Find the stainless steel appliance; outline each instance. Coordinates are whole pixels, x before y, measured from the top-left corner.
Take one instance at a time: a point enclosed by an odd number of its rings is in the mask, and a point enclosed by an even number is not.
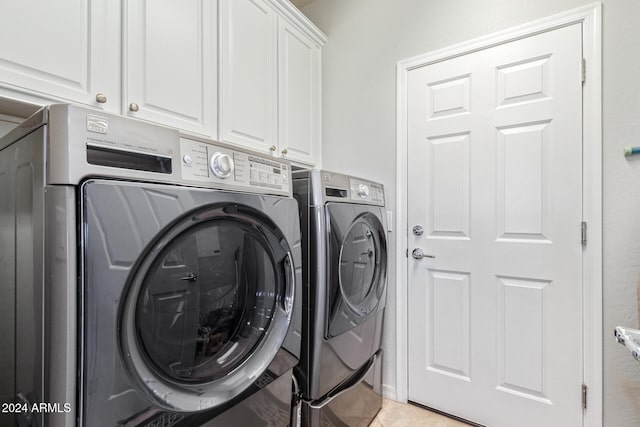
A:
[[[294,171],[294,196],[300,205],[303,243],[303,343],[300,363],[295,372],[299,389],[302,426],[367,426],[382,406],[381,373],[382,359],[381,338],[386,292],[387,251],[383,185],[371,181],[321,170]]]
[[[30,405],[44,403],[52,404],[47,411],[0,415],[0,424],[64,426],[180,426],[187,425],[286,426],[290,423],[292,374],[300,353],[300,300],[301,258],[297,203],[292,197],[289,163],[213,141],[181,135],[175,130],[62,103],[44,108],[0,141],[0,328],[4,343],[0,351],[1,377],[0,401]]]

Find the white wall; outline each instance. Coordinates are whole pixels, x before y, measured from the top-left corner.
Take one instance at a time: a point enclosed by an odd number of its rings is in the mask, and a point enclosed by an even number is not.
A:
[[[604,184],[603,192],[604,216],[603,238],[604,296],[604,406],[605,426],[640,426],[640,364],[632,360],[620,345],[613,343],[612,332],[616,325],[638,326],[636,290],[640,269],[640,158],[622,156],[623,147],[640,145],[640,32],[638,22],[640,18],[640,3],[636,0],[606,0],[604,4],[603,43],[603,162]]]
[[[304,13],[329,36],[323,52],[323,167],[379,180],[386,186],[388,208],[395,211],[396,69],[397,61],[588,4],[591,0],[316,0],[303,9]],[[629,145],[640,145],[640,30],[636,29],[640,20],[640,2],[636,0],[605,0],[603,29],[604,163],[604,409],[604,426],[623,426],[640,425],[640,367],[622,346],[614,343],[612,331],[616,325],[637,326],[636,284],[640,267],[640,158],[623,158],[622,147]],[[390,285],[384,342],[385,354],[384,381],[390,392],[395,386],[395,265],[390,268]],[[390,245],[396,245],[394,231]]]
[[[0,137],[1,137],[8,133],[28,117],[42,107],[37,105],[2,97],[0,100]]]
[[[25,119],[23,118],[16,117],[0,114],[0,138],[11,131],[20,123]]]

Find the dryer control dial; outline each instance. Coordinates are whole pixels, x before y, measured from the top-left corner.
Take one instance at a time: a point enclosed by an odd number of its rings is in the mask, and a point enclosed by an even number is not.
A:
[[[364,184],[360,184],[357,189],[357,194],[362,198],[366,198],[369,194],[369,188],[368,186]]]
[[[211,157],[209,163],[210,168],[214,175],[219,178],[227,178],[233,173],[234,169],[234,163],[233,159],[230,155],[219,152],[215,152]]]

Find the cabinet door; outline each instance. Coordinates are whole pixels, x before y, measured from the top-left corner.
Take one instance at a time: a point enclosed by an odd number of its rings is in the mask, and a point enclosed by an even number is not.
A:
[[[160,123],[209,136],[217,136],[216,98],[216,48],[217,9],[215,0],[129,0],[127,4],[126,14],[125,59],[125,83],[123,110],[127,115]]]
[[[120,112],[120,3],[112,0],[22,0],[3,5],[0,34],[0,87],[38,97],[73,101],[103,108],[109,111]]]
[[[276,142],[276,93],[277,87],[276,70],[277,24],[275,12],[262,0],[221,0],[220,40],[221,52],[220,85],[220,137],[224,141],[267,152]]]
[[[292,160],[313,164],[319,161],[320,137],[320,47],[307,36],[282,18],[279,21],[279,51],[278,120],[279,150],[283,156]]]

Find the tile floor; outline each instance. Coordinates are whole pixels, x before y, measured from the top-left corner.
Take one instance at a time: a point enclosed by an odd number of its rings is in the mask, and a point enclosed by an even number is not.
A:
[[[369,426],[372,427],[469,427],[469,425],[455,420],[429,411],[415,405],[399,403],[388,399],[384,399],[382,408],[378,415]]]

